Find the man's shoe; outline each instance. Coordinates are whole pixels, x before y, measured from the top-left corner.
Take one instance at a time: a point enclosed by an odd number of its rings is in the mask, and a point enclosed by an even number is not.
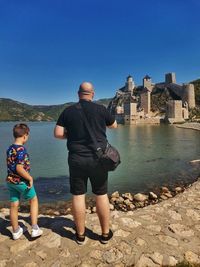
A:
[[[26,230],[27,229],[23,229],[22,227],[19,227],[17,232],[13,232],[12,235],[14,240],[16,240],[20,238]]]
[[[109,232],[110,233],[102,234],[100,237],[100,242],[103,244],[107,244],[109,240],[113,237],[113,233],[110,229]]]
[[[44,233],[43,232],[39,227],[37,229],[33,229],[32,227],[31,236],[33,238],[35,238],[40,236]]]
[[[77,244],[82,245],[84,245],[86,242],[85,232],[83,235],[81,235],[76,232],[75,237],[75,241],[76,239]]]

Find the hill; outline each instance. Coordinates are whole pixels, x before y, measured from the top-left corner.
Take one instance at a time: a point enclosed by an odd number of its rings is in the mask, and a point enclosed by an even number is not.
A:
[[[198,79],[193,81],[190,83],[194,84],[195,90],[195,101],[197,106],[200,106],[200,79]]]
[[[59,105],[30,105],[13,100],[12,99],[0,98],[0,121],[56,121],[60,113],[68,106],[72,105],[74,103],[72,102]],[[110,100],[111,99],[101,99],[97,101],[94,101],[98,103],[107,106]]]

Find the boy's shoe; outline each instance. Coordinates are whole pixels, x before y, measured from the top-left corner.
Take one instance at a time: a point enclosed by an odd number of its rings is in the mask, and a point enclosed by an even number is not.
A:
[[[81,235],[76,232],[75,237],[75,241],[78,243],[76,244],[83,245],[87,242],[86,241],[85,233],[82,235]]]
[[[110,229],[109,232],[110,233],[102,234],[100,237],[100,242],[103,244],[107,244],[109,240],[113,237],[113,233]]]
[[[32,227],[31,236],[33,238],[35,238],[41,236],[43,234],[43,230],[42,230],[38,227],[37,229],[33,229]]]
[[[16,240],[20,238],[27,229],[28,228],[23,228],[19,226],[18,231],[17,232],[13,232],[12,235],[14,240]]]

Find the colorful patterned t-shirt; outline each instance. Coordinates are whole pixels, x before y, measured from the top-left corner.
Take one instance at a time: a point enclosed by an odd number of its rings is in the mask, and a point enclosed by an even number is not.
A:
[[[19,164],[23,165],[24,170],[28,172],[30,172],[30,161],[29,156],[26,149],[23,145],[19,145],[13,144],[8,148],[7,153],[7,170],[8,174],[7,177],[7,181],[13,183],[18,183],[22,181],[24,182],[24,181],[28,182],[26,180],[18,175],[16,169],[17,164]]]

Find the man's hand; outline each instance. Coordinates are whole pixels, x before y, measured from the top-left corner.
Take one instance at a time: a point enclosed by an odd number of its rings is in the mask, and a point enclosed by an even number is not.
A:
[[[117,124],[116,119],[115,122],[111,125],[107,126],[108,128],[113,129],[117,128],[118,125]]]

